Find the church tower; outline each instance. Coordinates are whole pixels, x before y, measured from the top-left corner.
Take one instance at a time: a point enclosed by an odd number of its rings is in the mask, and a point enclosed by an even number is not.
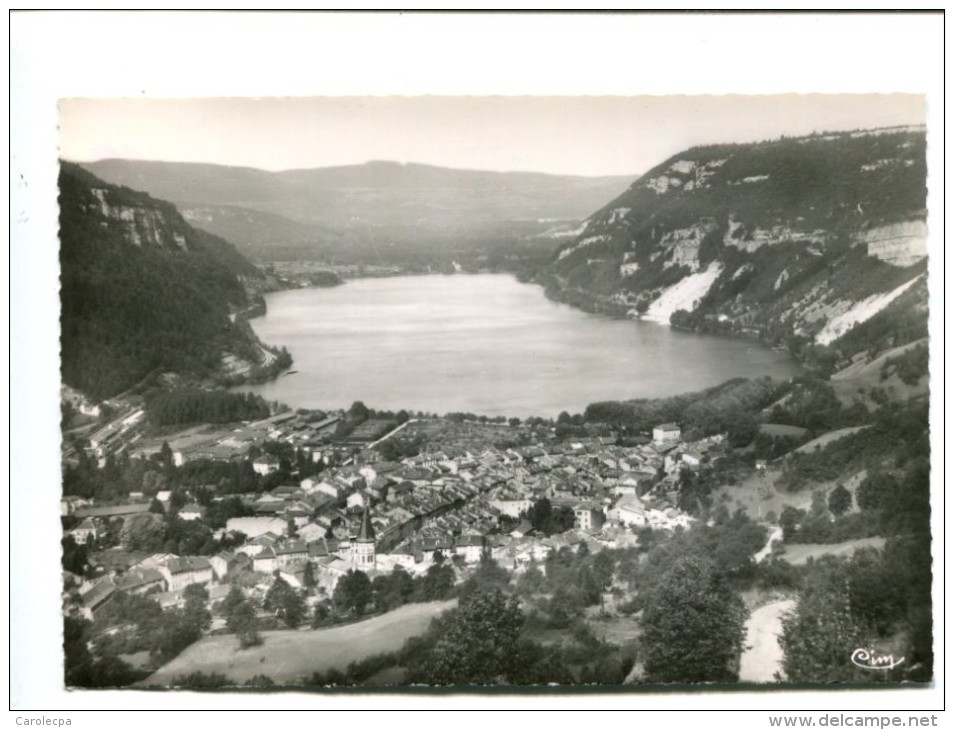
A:
[[[351,561],[353,569],[368,572],[374,571],[376,565],[375,536],[371,521],[369,508],[365,505],[359,532],[356,539],[351,543]]]

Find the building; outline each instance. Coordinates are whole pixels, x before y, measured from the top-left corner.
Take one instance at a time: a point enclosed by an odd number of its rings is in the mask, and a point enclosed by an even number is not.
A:
[[[132,570],[119,577],[116,582],[116,588],[121,592],[138,595],[142,595],[150,593],[161,592],[165,590],[165,579],[159,570],[151,568],[144,568],[136,570]]]
[[[681,436],[681,429],[674,423],[665,423],[653,428],[653,442],[659,444],[679,440]]]
[[[574,516],[574,527],[577,529],[586,530],[597,529],[603,525],[605,516],[601,508],[594,503],[583,503],[573,508]]]
[[[369,508],[365,507],[362,517],[360,528],[356,537],[352,540],[350,554],[352,567],[366,572],[375,570],[376,563],[375,534],[371,521]]]
[[[201,518],[203,513],[203,508],[200,504],[193,502],[182,507],[179,511],[178,515],[180,519],[188,521],[196,520]]]
[[[95,541],[98,535],[96,526],[91,518],[86,518],[76,527],[69,533],[77,544],[85,544],[91,539]]]
[[[212,567],[210,561],[204,558],[189,556],[184,556],[171,559],[158,566],[158,570],[162,575],[170,592],[180,590],[191,584],[204,584],[212,582]]]
[[[272,548],[275,555],[278,568],[283,568],[291,563],[307,560],[309,556],[309,550],[307,545],[304,540],[288,540],[282,543],[277,544]]]
[[[646,510],[638,496],[634,495],[624,495],[617,503],[611,512],[611,518],[624,525],[638,527],[642,527],[646,525],[648,521]]]
[[[275,457],[271,455],[266,455],[256,459],[253,463],[253,471],[257,474],[264,476],[277,472],[279,469],[279,460]]]

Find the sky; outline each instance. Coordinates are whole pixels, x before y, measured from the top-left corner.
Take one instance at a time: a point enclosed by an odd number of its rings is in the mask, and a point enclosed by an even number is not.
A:
[[[925,97],[913,94],[789,94],[752,96],[470,96],[415,96],[367,97],[152,99],[65,99],[60,101],[60,157],[74,161],[91,161],[112,157],[187,162],[201,162],[279,170],[358,164],[374,159],[422,163],[456,168],[508,171],[516,170],[593,176],[639,174],[688,146],[719,142],[747,142],[814,132],[925,123]]]

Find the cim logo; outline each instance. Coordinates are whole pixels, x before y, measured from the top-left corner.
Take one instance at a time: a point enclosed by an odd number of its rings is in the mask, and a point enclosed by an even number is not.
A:
[[[889,670],[894,668],[904,662],[904,657],[901,657],[896,660],[892,654],[880,655],[872,650],[859,648],[854,651],[851,656],[851,662],[860,668],[872,670]]]

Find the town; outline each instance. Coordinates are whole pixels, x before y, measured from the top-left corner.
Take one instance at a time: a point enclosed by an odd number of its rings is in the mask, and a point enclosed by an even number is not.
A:
[[[618,435],[604,427],[593,427],[594,435],[559,441],[550,429],[518,424],[427,418],[402,420],[367,419],[342,442],[332,437],[344,414],[317,419],[289,411],[233,429],[200,426],[160,440],[143,438],[135,428],[144,412],[135,408],[90,434],[88,451],[102,465],[128,449],[133,459],[157,459],[166,448],[175,467],[202,462],[233,463],[244,460],[265,483],[282,482],[267,491],[218,494],[215,483],[184,490],[131,491],[126,499],[110,505],[76,496],[64,496],[61,513],[71,526],[64,534],[86,548],[92,575],[72,582],[81,614],[90,619],[118,593],[150,594],[164,607],[183,605],[185,588],[192,584],[209,585],[211,601],[225,597],[221,587],[240,572],[258,574],[262,591],[276,573],[294,588],[304,588],[306,570],[314,576],[315,597],[332,595],[339,579],[355,568],[373,575],[400,566],[412,574],[424,574],[437,558],[473,566],[486,551],[500,564],[518,573],[560,547],[585,542],[613,548],[634,545],[636,527],[670,530],[687,526],[694,519],[674,505],[680,469],[699,469],[724,454],[723,436],[685,443],[676,424],[659,424],[649,437],[631,439],[631,445],[617,446]],[[216,542],[228,541],[230,549],[199,556],[131,550],[108,539],[142,515],[175,513],[180,520],[202,524],[220,503],[238,501],[243,516],[231,517],[211,535]],[[542,500],[567,515],[566,529],[551,535],[535,530],[527,516]],[[440,447],[394,461],[384,459],[381,448],[389,439],[438,441]],[[276,454],[283,447],[306,457],[305,477]],[[501,448],[493,444],[511,440],[527,444]]]

